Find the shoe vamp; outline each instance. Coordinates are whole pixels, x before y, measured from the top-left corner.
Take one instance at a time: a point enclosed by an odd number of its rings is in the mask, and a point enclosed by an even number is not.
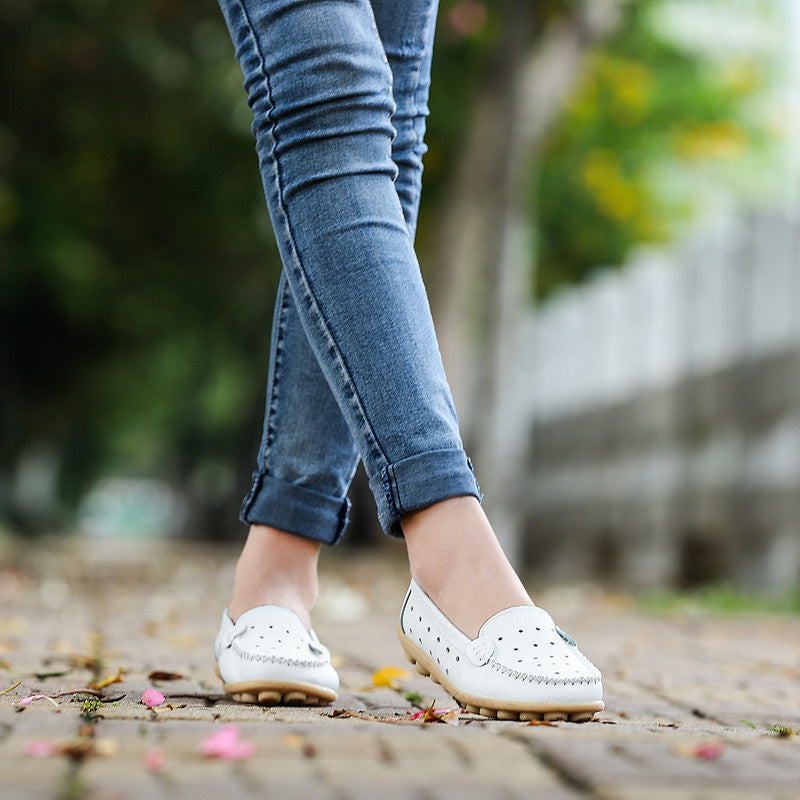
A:
[[[516,613],[505,616],[499,615],[484,626],[481,631],[481,639],[489,642],[492,650],[491,659],[497,669],[536,680],[543,680],[552,683],[566,683],[595,681],[600,679],[600,673],[577,648],[560,635],[550,616],[540,608],[515,608]]]
[[[248,631],[235,639],[233,646],[239,650],[241,655],[257,660],[281,661],[292,664],[310,666],[325,663],[325,659],[319,654],[312,651],[308,635],[297,635],[292,633]]]

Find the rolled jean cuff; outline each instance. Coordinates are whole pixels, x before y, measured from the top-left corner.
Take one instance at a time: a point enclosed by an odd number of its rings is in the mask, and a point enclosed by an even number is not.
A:
[[[241,521],[251,524],[266,525],[329,545],[336,544],[341,538],[348,521],[350,503],[347,498],[333,497],[279,479],[256,471],[253,475],[252,487],[244,501],[240,515]]]
[[[370,485],[378,507],[378,519],[384,531],[392,536],[403,536],[398,521],[408,512],[426,507],[445,499],[458,496],[473,495],[480,501],[482,497],[470,460],[462,449],[447,449],[420,454],[389,464],[370,478]]]

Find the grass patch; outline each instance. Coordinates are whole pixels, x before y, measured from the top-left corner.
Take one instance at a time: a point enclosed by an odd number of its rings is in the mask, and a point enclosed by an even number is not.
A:
[[[722,615],[760,614],[764,613],[794,615],[800,615],[800,586],[792,590],[778,594],[772,594],[753,592],[737,588],[726,582],[707,585],[694,590],[680,591],[658,591],[642,595],[636,599],[636,604],[639,608],[652,613],[712,613]]]

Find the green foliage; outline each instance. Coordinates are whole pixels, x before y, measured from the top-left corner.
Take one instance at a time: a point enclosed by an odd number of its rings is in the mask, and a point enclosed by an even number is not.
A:
[[[50,442],[61,456],[62,496],[73,502],[97,475],[112,472],[163,477],[187,491],[236,503],[255,449],[263,401],[270,308],[280,267],[266,216],[238,65],[216,4],[184,4],[163,0],[15,0],[0,4],[0,517],[3,513],[3,484],[29,443]],[[580,278],[596,263],[619,263],[636,243],[663,239],[692,207],[674,174],[738,156],[758,141],[759,131],[739,112],[765,79],[754,63],[732,63],[723,71],[657,36],[646,12],[660,0],[641,0],[618,36],[590,58],[588,72],[537,164],[539,180],[533,203],[539,220],[542,290]],[[437,206],[448,202],[447,178],[457,164],[475,90],[493,79],[508,1],[443,0],[435,59],[424,208],[419,239],[423,250],[435,244]],[[535,5],[534,27],[568,13],[577,0],[549,0]]]
[[[703,199],[696,176],[706,172],[714,182],[731,184],[724,171],[729,167],[741,170],[767,146],[770,136],[763,121],[749,118],[749,101],[767,82],[769,66],[738,53],[723,61],[686,49],[664,37],[654,23],[654,14],[662,0],[646,0],[631,4],[628,20],[616,36],[590,55],[584,76],[541,155],[535,199],[539,229],[538,292],[543,296],[562,283],[580,281],[596,265],[620,265],[631,250],[639,244],[667,242]]]
[[[233,442],[249,460],[265,384],[264,365],[272,294],[279,266],[268,228],[239,71],[217,6],[177,4],[160,0],[63,0],[45,5],[32,1],[0,4],[0,169],[0,329],[1,471],[9,469],[28,440],[55,441],[62,447],[68,494],[76,497],[99,469],[125,463],[126,471],[183,478],[200,457],[229,459]]]

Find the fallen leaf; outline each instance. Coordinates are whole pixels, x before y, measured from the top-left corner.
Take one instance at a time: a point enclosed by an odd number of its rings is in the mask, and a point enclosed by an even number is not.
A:
[[[119,750],[119,743],[112,739],[98,739],[82,736],[57,742],[46,740],[33,740],[24,747],[24,754],[35,757],[44,757],[58,755],[64,755],[76,760],[81,761],[88,757],[97,756],[112,756]]]
[[[57,746],[57,754],[65,755],[75,760],[81,761],[89,757],[100,756],[110,756],[116,754],[119,748],[117,740],[107,739],[77,738],[78,739],[68,740]]]
[[[773,727],[773,731],[781,737],[793,737],[797,735],[796,731],[792,728],[788,726],[784,726],[779,724],[777,724]]]
[[[421,694],[417,691],[406,691],[404,694],[404,699],[411,703],[412,705],[419,706],[423,702],[423,698]]]
[[[392,666],[387,666],[373,672],[372,677],[373,686],[388,687],[398,691],[399,687],[398,680],[407,680],[410,676],[408,672],[400,667]]]
[[[161,671],[156,670],[151,672],[148,676],[149,680],[153,681],[157,680],[162,681],[173,681],[183,679],[183,675],[175,672]]]
[[[458,725],[458,716],[461,710],[455,709],[434,709],[434,702],[432,702],[429,708],[415,713],[408,719],[412,721],[420,720],[422,724],[440,722],[453,725]]]
[[[524,725],[529,726],[538,726],[555,727],[559,727],[556,723],[552,721],[538,720],[528,720],[523,723]]]
[[[143,763],[146,770],[155,773],[161,773],[164,771],[166,763],[166,759],[162,751],[156,750],[149,750],[143,754]]]
[[[162,693],[155,689],[147,689],[143,694],[140,702],[152,709],[164,703],[165,697]]]
[[[116,675],[110,674],[105,678],[103,680],[91,683],[90,687],[98,690],[106,687],[112,684],[123,682],[122,675],[122,667],[119,667]]]
[[[205,738],[200,745],[200,751],[205,758],[214,758],[226,761],[241,761],[252,757],[257,750],[253,743],[242,741],[239,737],[238,728],[232,724],[227,724],[222,726],[216,731]]]

